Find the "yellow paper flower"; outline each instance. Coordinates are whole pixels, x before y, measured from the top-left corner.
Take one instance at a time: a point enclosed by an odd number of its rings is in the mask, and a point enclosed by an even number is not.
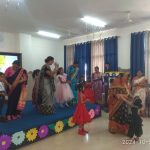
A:
[[[71,127],[75,126],[75,123],[73,121],[73,117],[70,117],[68,120],[68,126]]]
[[[34,129],[31,129],[27,132],[26,137],[29,142],[34,141],[36,139],[38,131],[36,128],[32,128]]]
[[[58,133],[59,133],[63,130],[64,126],[63,122],[61,121],[57,121],[59,122],[56,122],[55,128],[55,132]]]

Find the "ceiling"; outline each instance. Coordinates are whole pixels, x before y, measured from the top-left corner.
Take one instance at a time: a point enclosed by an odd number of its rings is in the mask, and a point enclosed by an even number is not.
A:
[[[4,2],[5,0],[0,0],[0,31],[11,32],[15,32],[28,33],[33,34],[39,30],[45,30],[55,32],[61,34],[63,39],[85,34],[100,30],[93,27],[87,26],[79,19],[86,15],[93,16],[99,18],[107,23],[106,29],[123,27],[124,26],[128,26],[132,24],[139,23],[150,19],[150,0],[25,0],[17,10],[14,4],[16,0],[9,0],[12,1],[6,9]],[[129,21],[128,16],[128,11],[130,11],[130,15],[132,22]]]

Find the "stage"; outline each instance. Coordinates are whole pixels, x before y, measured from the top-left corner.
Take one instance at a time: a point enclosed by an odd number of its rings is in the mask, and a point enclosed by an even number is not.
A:
[[[75,110],[75,106],[61,108],[58,106],[56,106],[56,113],[52,115],[43,115],[41,114],[33,107],[31,102],[27,102],[26,106],[22,114],[22,118],[14,121],[9,121],[5,123],[0,123],[0,150],[15,149],[16,149],[25,145],[30,144],[31,144],[49,136],[51,136],[59,133],[75,126],[76,125],[72,123],[72,117]],[[91,117],[91,118],[95,118],[101,116],[101,107],[98,105],[89,103],[86,105],[88,110]]]

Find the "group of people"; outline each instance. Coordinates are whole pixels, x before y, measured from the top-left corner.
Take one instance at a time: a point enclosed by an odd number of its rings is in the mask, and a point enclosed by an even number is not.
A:
[[[90,82],[85,82],[84,79],[79,80],[79,70],[77,62],[67,68],[66,74],[64,73],[64,69],[57,64],[52,56],[48,56],[45,60],[45,63],[40,70],[34,70],[32,75],[34,79],[34,86],[32,94],[32,101],[35,106],[40,113],[45,114],[51,114],[55,113],[55,105],[56,101],[61,107],[69,107],[70,104],[77,104],[76,110],[72,121],[80,126],[78,132],[80,135],[84,135],[88,132],[84,128],[84,124],[91,121],[90,117],[86,108],[85,103],[88,101],[95,102],[102,105],[102,93],[105,92],[107,96],[107,102],[109,110],[109,131],[112,133],[117,133],[117,132],[125,134],[132,138],[132,137],[136,136],[135,141],[142,135],[142,121],[141,116],[144,116],[146,111],[146,99],[148,91],[147,85],[148,85],[147,81],[145,77],[140,70],[137,72],[137,76],[130,81],[130,77],[129,74],[121,74],[117,77],[115,79],[111,79],[109,85],[106,89],[103,86],[106,81],[102,79],[102,73],[100,73],[98,65],[95,67],[95,71],[92,75]],[[25,106],[25,102],[27,94],[27,90],[26,85],[27,85],[28,77],[26,70],[20,66],[20,62],[16,60],[12,64],[12,66],[7,69],[4,74],[0,72],[0,116],[2,113],[2,108],[4,104],[5,97],[8,96],[8,102],[7,106],[6,117],[0,117],[0,120],[14,120],[21,117],[21,113]],[[54,65],[54,69],[52,71],[51,66]]]
[[[147,81],[145,77],[142,73],[141,71],[138,71],[136,76],[130,82],[130,78],[129,74],[120,74],[117,78],[110,80],[110,85],[108,95],[109,116],[109,131],[112,133],[122,133],[129,136],[131,138],[136,141],[140,139],[138,138],[143,134],[142,127],[142,121],[141,116],[145,116],[146,110],[146,98],[149,91],[148,87],[146,86],[148,85]]]
[[[77,82],[78,68],[76,63],[75,63],[69,67],[68,68],[68,74],[66,74],[64,73],[64,69],[57,64],[52,56],[50,56],[45,59],[45,63],[40,70],[37,69],[33,71],[33,77],[35,81],[35,82],[32,95],[33,103],[35,105],[39,112],[43,113],[44,114],[50,114],[55,113],[55,105],[57,102],[61,108],[62,106],[62,108],[66,106],[69,107],[70,104],[78,102],[77,101],[77,91],[75,87],[75,86]],[[56,66],[55,67],[52,71],[51,66],[52,65]]]
[[[73,65],[68,66],[66,73],[64,73],[64,69],[63,68],[58,66],[58,64],[54,62],[54,58],[50,56],[45,59],[45,63],[41,69],[42,70],[37,69],[33,71],[33,76],[35,83],[34,85],[32,97],[33,103],[40,112],[44,114],[50,114],[55,112],[55,104],[58,103],[60,107],[63,107],[71,105],[77,104],[78,98],[78,96],[77,83],[85,79],[79,76],[79,73],[78,62],[74,62]],[[95,67],[95,71],[92,76],[92,78],[85,87],[85,92],[87,96],[87,98],[91,100],[90,101],[94,103],[95,102],[100,103],[102,99],[102,75],[99,71],[99,67]],[[53,70],[51,69],[51,65],[55,66]]]
[[[77,83],[80,82],[78,62],[74,62],[72,65],[68,66],[66,73],[64,73],[64,69],[57,64],[52,56],[48,56],[45,60],[45,64],[39,69],[34,70],[32,75],[34,80],[34,85],[32,93],[32,101],[35,106],[40,113],[46,114],[50,114],[55,113],[55,104],[58,103],[60,107],[63,107],[76,104],[78,100],[78,96]],[[13,120],[17,119],[21,117],[21,113],[24,108],[26,103],[27,93],[27,87],[26,87],[28,79],[27,71],[21,67],[20,61],[16,60],[12,64],[12,66],[6,69],[5,73],[0,73],[0,110],[1,120]],[[96,65],[95,70],[96,71],[92,74],[92,78],[85,87],[85,91],[87,98],[93,102],[101,103],[102,97],[102,75],[99,71],[99,69]],[[2,109],[6,99],[8,99],[6,115],[2,118]],[[54,69],[50,69],[52,65],[54,65]],[[84,76],[83,79],[84,81]]]
[[[27,95],[27,88],[26,88],[28,77],[27,73],[25,69],[21,68],[20,62],[17,60],[12,63],[12,66],[6,69],[5,73],[0,72],[0,121],[13,120],[14,120],[21,117],[21,113],[25,106],[25,103]],[[6,97],[8,97],[7,109],[5,117],[2,116],[2,109],[4,105]]]
[[[148,84],[146,79],[144,75],[143,75],[141,71],[138,71],[136,76],[130,82],[130,75],[127,73],[120,73],[119,76],[114,79],[111,79],[108,91],[108,101],[107,101],[109,108],[109,123],[108,127],[109,131],[110,132],[114,134],[117,133],[121,133],[127,135],[131,140],[131,142],[135,142],[139,140],[139,137],[141,137],[143,133],[142,126],[142,120],[141,116],[144,116],[146,111],[145,108],[146,102],[146,98],[149,91],[147,87]],[[89,132],[84,129],[84,124],[85,124],[91,121],[90,117],[86,108],[85,104],[88,100],[88,99],[85,93],[85,85],[87,85],[83,82],[78,85],[78,91],[79,89],[78,98],[78,102],[75,113],[74,112],[73,121],[74,123],[78,124],[79,128],[78,129],[78,134],[80,135],[84,135]],[[101,89],[100,87],[99,90]]]

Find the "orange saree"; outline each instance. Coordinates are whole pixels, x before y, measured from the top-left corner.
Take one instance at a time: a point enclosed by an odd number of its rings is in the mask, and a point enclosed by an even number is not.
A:
[[[115,81],[115,86],[110,87],[109,92],[108,100],[109,108],[109,132],[114,133],[118,133],[127,134],[128,132],[129,117],[128,112],[128,107],[126,103],[122,100],[123,98],[127,99],[128,92],[127,91],[126,87],[121,84],[117,81]],[[118,80],[120,79],[115,79]]]

